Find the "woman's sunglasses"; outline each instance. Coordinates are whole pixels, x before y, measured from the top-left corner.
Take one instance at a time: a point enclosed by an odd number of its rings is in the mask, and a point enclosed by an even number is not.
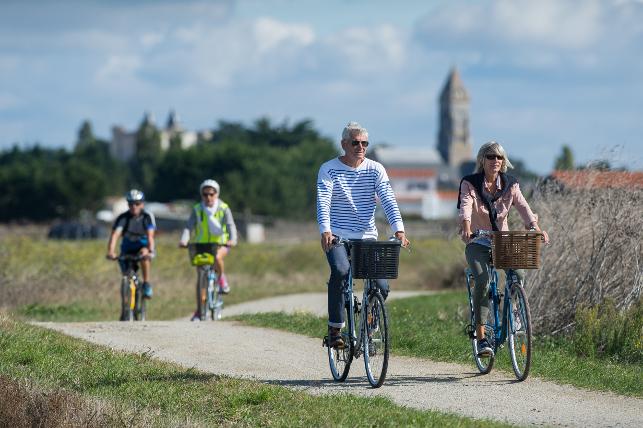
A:
[[[486,154],[485,157],[488,160],[504,160],[504,157],[500,155]]]

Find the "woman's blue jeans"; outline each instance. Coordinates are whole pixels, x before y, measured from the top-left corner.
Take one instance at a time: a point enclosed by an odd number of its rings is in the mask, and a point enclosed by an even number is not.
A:
[[[328,325],[332,327],[340,328],[344,326],[344,303],[343,287],[348,280],[350,265],[347,251],[344,244],[341,244],[332,246],[326,255],[331,271],[328,283],[328,316],[329,318]],[[389,291],[389,287],[388,282],[384,279],[377,279],[376,283],[383,297],[386,299]]]

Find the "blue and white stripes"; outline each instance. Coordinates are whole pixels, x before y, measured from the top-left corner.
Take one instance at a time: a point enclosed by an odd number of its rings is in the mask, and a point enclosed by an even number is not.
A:
[[[377,239],[378,233],[375,225],[374,216],[376,205],[376,195],[380,200],[393,232],[404,230],[402,219],[384,167],[379,163],[366,158],[358,168],[352,168],[342,163],[339,159],[335,158],[325,163],[320,167],[317,184],[317,217],[320,233],[330,231],[334,234],[350,239],[360,239],[373,238]]]

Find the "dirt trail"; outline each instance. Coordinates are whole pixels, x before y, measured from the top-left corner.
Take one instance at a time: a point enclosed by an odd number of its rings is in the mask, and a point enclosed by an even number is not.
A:
[[[643,400],[609,393],[588,391],[531,378],[522,383],[515,382],[510,374],[497,372],[484,376],[477,375],[473,366],[434,362],[418,358],[391,357],[386,384],[380,389],[371,389],[365,377],[362,359],[355,360],[347,383],[336,383],[331,380],[325,348],[321,347],[321,340],[279,331],[244,326],[233,322],[218,322],[194,323],[179,320],[163,322],[129,323],[109,322],[85,323],[40,323],[40,325],[80,338],[121,350],[137,352],[151,351],[156,358],[214,373],[260,380],[265,382],[303,389],[314,394],[342,392],[366,396],[381,395],[389,397],[398,404],[421,409],[432,409],[451,412],[477,418],[488,417],[522,425],[606,426],[643,427]],[[228,315],[250,311],[247,305],[254,306],[252,311],[304,309],[309,301],[319,300],[320,296],[299,295],[278,299],[281,303],[290,302],[288,307],[274,308],[275,302],[272,298],[225,309]]]

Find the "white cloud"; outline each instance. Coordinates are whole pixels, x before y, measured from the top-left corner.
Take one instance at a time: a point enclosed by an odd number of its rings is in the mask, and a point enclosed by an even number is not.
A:
[[[254,34],[257,53],[264,53],[275,49],[284,44],[292,44],[304,47],[310,45],[315,39],[315,34],[313,29],[307,25],[293,24],[288,24],[269,18],[260,18],[254,22]]]
[[[116,54],[109,56],[104,64],[97,70],[96,77],[96,81],[99,83],[105,83],[111,86],[114,84],[123,84],[129,80],[135,79],[135,73],[140,70],[143,62],[142,62],[141,58],[135,55],[120,55]]]

